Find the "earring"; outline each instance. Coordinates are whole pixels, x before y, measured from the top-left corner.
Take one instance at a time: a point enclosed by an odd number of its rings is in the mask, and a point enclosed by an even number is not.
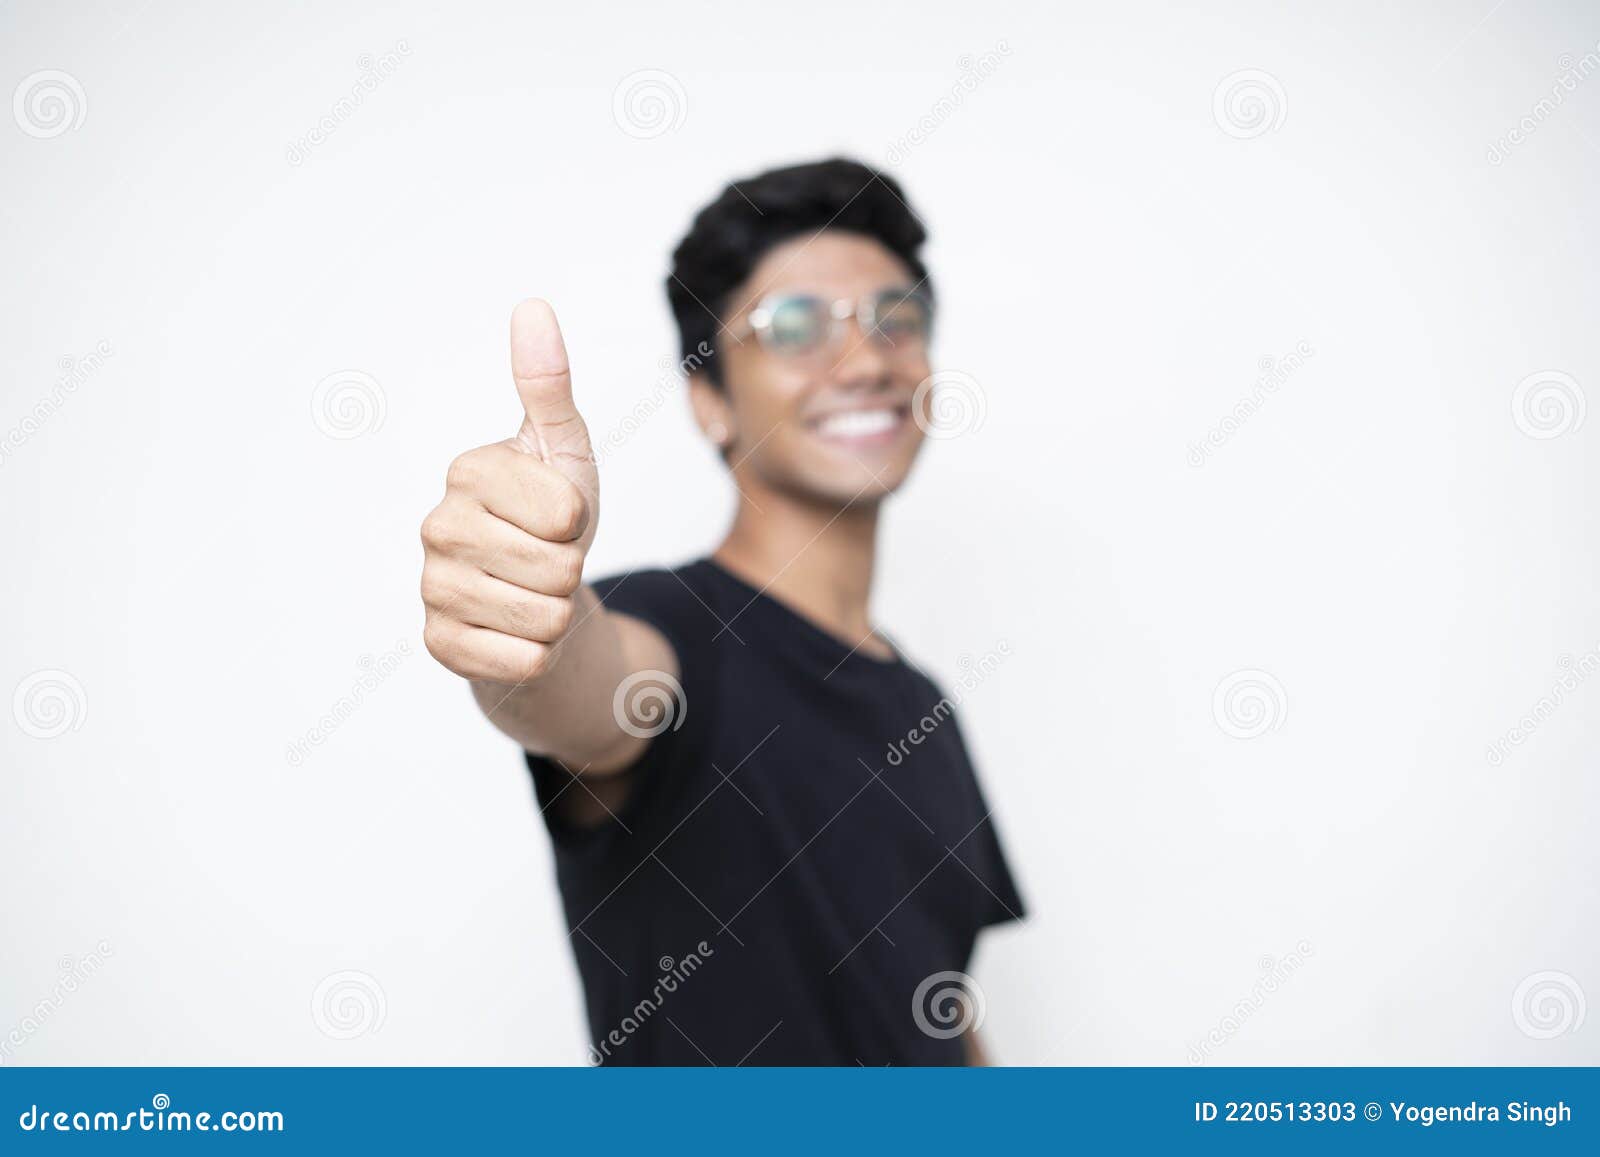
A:
[[[719,421],[711,421],[705,430],[708,436],[718,447],[725,447],[730,439],[730,434],[726,426]]]

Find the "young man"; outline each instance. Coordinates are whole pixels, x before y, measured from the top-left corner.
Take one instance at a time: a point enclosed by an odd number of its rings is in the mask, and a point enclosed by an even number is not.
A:
[[[712,555],[674,570],[634,571],[585,586],[583,564],[600,522],[600,481],[554,314],[542,301],[523,301],[511,317],[511,363],[525,416],[517,437],[462,454],[450,467],[445,498],[423,523],[425,640],[435,658],[467,680],[488,719],[523,747],[555,849],[558,879],[584,989],[596,1064],[956,1064],[982,1061],[971,1032],[978,1010],[964,974],[981,927],[1018,917],[1023,909],[946,696],[871,625],[868,611],[881,503],[905,481],[924,438],[933,290],[918,253],[926,234],[893,180],[856,163],[837,160],[777,170],[731,186],[699,214],[676,252],[668,283],[699,427],[720,449],[740,498],[731,529]]]

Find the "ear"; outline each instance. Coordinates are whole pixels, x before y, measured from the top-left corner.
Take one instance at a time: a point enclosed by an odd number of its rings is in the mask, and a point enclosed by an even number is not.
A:
[[[733,412],[725,391],[713,385],[706,375],[697,372],[689,377],[690,400],[695,419],[704,434],[720,452],[725,453],[735,442],[737,435]]]

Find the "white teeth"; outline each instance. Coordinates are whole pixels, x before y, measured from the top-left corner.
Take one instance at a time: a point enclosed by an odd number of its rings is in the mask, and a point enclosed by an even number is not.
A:
[[[900,422],[898,414],[892,408],[838,413],[821,420],[816,429],[824,436],[851,438],[873,436],[894,429]]]

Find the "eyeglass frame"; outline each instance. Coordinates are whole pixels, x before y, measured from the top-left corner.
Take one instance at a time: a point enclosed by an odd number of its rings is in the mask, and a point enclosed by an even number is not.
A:
[[[843,323],[854,318],[863,335],[871,340],[876,333],[880,343],[896,349],[892,340],[878,329],[875,303],[887,295],[899,294],[901,299],[916,298],[926,310],[927,323],[923,338],[924,344],[931,338],[935,308],[932,295],[918,285],[905,288],[893,286],[854,298],[840,298],[831,302],[817,294],[791,291],[773,291],[763,296],[736,330],[730,329],[730,335],[739,340],[746,336],[755,336],[765,348],[779,356],[792,357],[811,356],[836,346]],[[824,303],[828,309],[830,325],[826,338],[816,348],[803,351],[784,351],[774,347],[769,336],[777,303],[796,298],[806,298]]]

